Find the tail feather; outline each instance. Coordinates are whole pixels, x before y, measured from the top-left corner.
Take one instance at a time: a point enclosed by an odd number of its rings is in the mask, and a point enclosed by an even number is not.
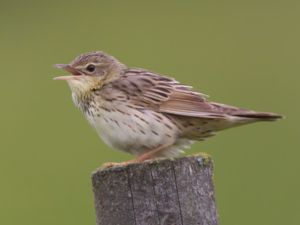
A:
[[[246,118],[252,119],[256,119],[260,121],[275,121],[284,117],[278,114],[266,112],[261,112],[249,111],[245,111],[243,112],[238,112],[231,114],[234,116]]]
[[[212,102],[211,104],[214,108],[215,111],[232,116],[248,119],[252,119],[255,121],[276,121],[276,120],[284,118],[284,117],[278,114],[269,112],[259,112],[251,110],[240,108],[223,104],[219,103]]]

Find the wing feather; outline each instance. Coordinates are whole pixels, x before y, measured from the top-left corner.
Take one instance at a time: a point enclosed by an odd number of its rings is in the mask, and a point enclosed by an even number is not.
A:
[[[126,92],[132,96],[130,100],[133,104],[138,105],[144,102],[144,107],[153,107],[161,112],[185,116],[209,118],[218,118],[223,117],[223,115],[214,111],[214,107],[206,100],[207,95],[192,91],[192,87],[181,84],[174,79],[166,76],[162,76],[142,69],[128,69],[119,83],[122,83],[123,88],[126,88]]]

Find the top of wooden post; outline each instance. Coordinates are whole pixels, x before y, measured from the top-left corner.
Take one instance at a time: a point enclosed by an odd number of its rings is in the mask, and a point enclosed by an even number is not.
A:
[[[126,166],[117,166],[105,168],[100,167],[94,171],[92,173],[92,177],[95,176],[100,173],[101,174],[110,173],[116,171],[125,170],[129,168],[129,167],[133,167],[143,165],[154,165],[163,164],[166,162],[174,162],[180,160],[195,160],[198,162],[199,166],[206,166],[213,162],[212,157],[208,154],[203,152],[192,155],[183,157],[175,158],[159,158],[151,160],[148,160],[142,163],[135,163],[129,164]]]

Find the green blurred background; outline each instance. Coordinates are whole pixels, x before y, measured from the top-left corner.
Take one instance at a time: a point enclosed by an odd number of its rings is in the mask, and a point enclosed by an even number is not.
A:
[[[106,51],[130,66],[141,67],[173,76],[184,83],[191,84],[198,90],[210,95],[212,100],[253,109],[283,113],[288,119],[273,123],[260,123],[226,131],[205,142],[195,144],[188,154],[204,151],[212,155],[215,162],[215,179],[218,209],[221,225],[239,224],[248,225],[295,225],[300,223],[299,203],[300,178],[299,124],[300,54],[300,2],[296,0],[210,1],[55,1],[0,1],[0,48],[1,76],[0,81],[1,99],[0,194],[0,224],[11,225],[21,224],[26,225],[69,225],[95,224],[95,220],[90,177],[91,172],[104,162],[129,160],[131,156],[112,150],[105,146],[72,103],[68,86],[64,82],[53,81],[52,77],[63,73],[51,66],[56,63],[67,63],[80,53],[97,50]]]

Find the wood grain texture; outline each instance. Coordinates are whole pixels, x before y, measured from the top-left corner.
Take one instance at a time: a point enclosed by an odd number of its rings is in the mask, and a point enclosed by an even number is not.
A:
[[[213,166],[211,158],[201,153],[200,155],[174,159],[166,159],[147,162],[140,164],[134,164],[124,167],[117,167],[108,169],[98,170],[92,174],[93,187],[95,199],[96,219],[97,225],[218,225],[218,220],[214,195],[214,188],[212,178],[213,170]]]

